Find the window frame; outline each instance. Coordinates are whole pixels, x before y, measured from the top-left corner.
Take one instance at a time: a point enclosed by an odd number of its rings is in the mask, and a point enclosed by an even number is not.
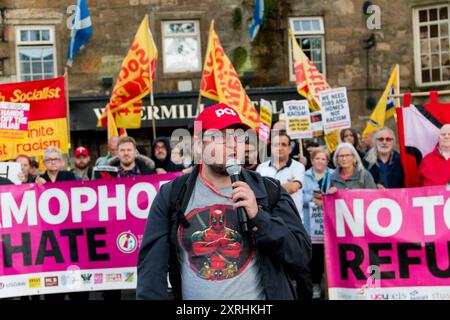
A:
[[[202,71],[202,54],[200,22],[198,19],[179,19],[175,20],[165,19],[161,21],[162,51],[163,75],[172,75],[190,73],[197,73]],[[180,38],[190,36],[197,37],[198,50],[197,53],[199,64],[198,69],[186,70],[187,69],[174,71],[175,70],[167,70],[165,51],[165,39],[170,38]],[[166,24],[177,23],[187,23],[190,22],[194,23],[195,33],[174,33],[167,36],[165,28]]]
[[[319,16],[309,16],[305,17],[290,17],[288,22],[291,29],[293,33],[295,38],[300,37],[317,38],[321,38],[322,65],[322,75],[326,78],[326,65],[325,42],[325,31],[323,17]],[[295,31],[294,26],[294,21],[303,21],[306,20],[319,20],[320,31],[304,31],[300,33]],[[296,81],[293,66],[292,59],[293,61],[292,54],[292,42],[290,36],[288,32],[289,42],[288,40],[289,46],[289,81],[294,82]]]
[[[18,81],[33,81],[33,79],[27,80],[23,80],[22,77],[20,55],[20,48],[51,48],[53,55],[53,78],[57,76],[57,60],[56,49],[55,30],[55,26],[45,25],[33,25],[31,26],[17,26],[15,29],[15,36],[16,44],[15,42],[16,54],[16,72]],[[21,41],[20,36],[22,31],[32,31],[35,30],[49,30],[49,40],[41,41]],[[31,76],[33,75],[32,70],[32,66],[30,66]],[[42,74],[46,74],[43,71]]]
[[[424,10],[437,9],[439,14],[439,9],[446,7],[447,9],[447,21],[448,31],[449,47],[446,52],[450,52],[450,4],[439,4],[417,7],[413,8],[412,13],[413,30],[414,46],[414,59],[415,81],[417,87],[428,87],[433,86],[446,85],[450,84],[450,80],[438,81],[432,81],[424,83],[422,79],[422,69],[420,43],[420,27],[426,25],[433,25],[436,23],[430,23],[430,21],[420,23],[419,18],[419,11]],[[442,48],[440,48],[439,55],[442,52]],[[442,73],[442,66],[440,66],[441,71]],[[431,39],[428,36],[427,39]]]

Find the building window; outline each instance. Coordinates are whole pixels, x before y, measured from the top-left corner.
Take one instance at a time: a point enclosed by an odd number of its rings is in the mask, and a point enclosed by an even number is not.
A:
[[[56,57],[55,50],[54,27],[47,27],[39,26],[37,27],[18,27],[16,30],[17,68],[19,81],[26,81],[46,79],[55,77],[56,73]]]
[[[449,13],[449,5],[438,5],[433,7],[419,8],[415,9],[413,13],[414,17],[415,63],[416,79],[417,84],[423,86],[429,85],[444,84],[450,83],[450,46],[449,41],[450,27],[448,15]]]
[[[326,76],[325,51],[324,46],[324,34],[325,34],[323,21],[322,17],[303,17],[301,18],[290,18],[289,23],[290,27],[302,50],[305,54],[314,64],[323,75]],[[289,41],[290,51],[289,49],[290,67],[290,80],[295,82],[295,77],[293,69],[293,61],[291,47],[292,46],[291,41]]]
[[[162,24],[163,48],[163,65],[164,73],[196,72],[201,71],[201,52],[200,33],[199,22],[197,21],[182,20],[178,21],[163,21]]]

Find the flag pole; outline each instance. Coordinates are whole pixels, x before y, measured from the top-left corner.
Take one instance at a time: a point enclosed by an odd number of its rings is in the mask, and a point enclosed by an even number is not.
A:
[[[203,77],[203,72],[204,72],[208,57],[207,54],[208,54],[208,50],[210,46],[211,30],[213,29],[214,23],[214,18],[211,22],[210,27],[208,38],[208,40],[206,50],[204,61],[201,78],[200,80],[199,93],[197,101],[197,109],[196,109],[198,113],[200,112],[200,108],[202,97],[201,93],[201,89]]]
[[[429,96],[429,92],[414,92],[416,93],[411,93],[411,96],[418,97],[427,97]],[[442,91],[437,91],[438,95],[450,95],[450,90],[440,90]],[[400,94],[389,95],[389,97],[393,97],[395,98],[399,97],[399,98],[403,96],[405,94],[403,93],[398,93]]]
[[[297,140],[299,145],[299,160],[303,157],[304,157],[303,147],[302,143],[302,139],[301,138]]]
[[[65,90],[66,100],[66,117],[67,121],[68,137],[68,148],[70,151],[71,147],[71,138],[70,121],[70,117],[69,98],[69,89],[68,72],[68,68],[69,67],[65,66],[64,73]]]
[[[153,140],[157,139],[156,138],[156,123],[154,115],[154,100],[153,83],[153,79],[152,66],[152,62],[149,58],[149,71],[150,91],[150,102],[151,106],[150,107],[152,120],[152,124]],[[148,15],[146,13],[145,17],[147,20],[148,31],[150,34],[150,38],[153,39],[151,33],[148,19]],[[150,44],[149,52],[153,51],[152,50],[151,46]]]
[[[395,66],[397,69],[397,84],[395,88],[395,94],[400,95],[400,71],[399,64],[396,64]],[[396,106],[399,107],[401,106],[400,101],[400,96],[398,97],[396,97]]]
[[[156,138],[156,124],[154,114],[154,99],[153,88],[152,71],[151,62],[149,63],[150,77],[150,98],[152,123],[153,140],[157,139]]]

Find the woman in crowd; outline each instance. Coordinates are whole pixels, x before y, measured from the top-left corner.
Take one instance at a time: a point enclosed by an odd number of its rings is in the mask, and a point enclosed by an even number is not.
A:
[[[31,175],[32,165],[31,159],[28,156],[24,155],[20,155],[16,157],[15,162],[17,162],[21,164],[22,171],[19,174],[19,178],[22,183],[31,183],[35,182],[36,176]]]
[[[357,133],[355,129],[351,128],[341,129],[339,136],[340,140],[340,143],[347,142],[351,144],[355,149],[359,155],[360,159],[364,159],[364,153],[360,150],[361,146],[359,138]],[[331,168],[336,168],[334,163],[333,162],[335,152],[334,151],[331,155],[331,159],[328,165]]]
[[[363,160],[364,154],[361,150],[360,152],[361,147],[360,140],[358,136],[358,134],[355,129],[351,128],[349,128],[341,130],[340,134],[340,138],[341,142],[347,142],[353,145],[353,146],[357,152],[361,160],[362,158]]]
[[[333,193],[340,189],[376,189],[376,185],[371,174],[363,167],[360,156],[354,146],[347,142],[345,142],[338,145],[333,158],[333,162],[336,167],[336,169],[331,176],[331,188],[329,189],[329,193]]]
[[[327,167],[330,156],[329,152],[322,147],[316,147],[311,153],[311,163],[312,167],[305,172],[305,177],[303,191],[303,199],[304,225],[307,232],[311,237],[310,222],[310,204],[311,202],[320,209],[323,210],[322,194],[327,193],[331,183],[331,176],[334,170]],[[320,243],[312,243],[312,258],[310,267],[313,285],[313,299],[321,297],[321,286],[324,269],[324,245]]]

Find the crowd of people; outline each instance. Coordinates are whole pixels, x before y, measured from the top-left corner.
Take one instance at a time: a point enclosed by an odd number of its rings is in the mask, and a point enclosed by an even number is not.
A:
[[[334,193],[341,189],[384,189],[404,187],[405,173],[402,166],[394,131],[385,126],[364,139],[352,128],[341,130],[339,143],[332,153],[314,140],[305,141],[303,146],[292,140],[285,130],[285,123],[275,123],[270,146],[270,160],[259,163],[258,144],[252,139],[245,139],[245,157],[241,174],[243,181],[231,183],[225,168],[226,158],[221,163],[207,162],[205,157],[200,165],[194,164],[191,155],[183,154],[184,149],[178,145],[172,148],[169,138],[161,137],[153,140],[151,157],[139,150],[133,137],[113,137],[108,142],[108,153],[96,160],[93,166],[88,148],[79,145],[74,151],[73,168],[67,171],[67,162],[57,147],[48,147],[43,156],[44,172],[39,172],[35,161],[24,155],[16,157],[22,168],[20,179],[23,183],[34,182],[40,184],[74,180],[90,180],[104,177],[95,175],[96,169],[104,167],[115,168],[115,177],[125,177],[181,171],[185,174],[161,188],[152,206],[139,255],[137,298],[165,298],[167,265],[176,266],[171,278],[175,296],[195,299],[228,297],[250,299],[277,298],[324,298],[324,244],[310,242],[310,211],[313,207],[323,211],[323,195]],[[433,152],[424,157],[420,165],[416,186],[443,185],[450,183],[450,124],[444,124],[440,130],[439,140]],[[203,150],[211,145],[216,148],[229,148],[228,141],[236,143],[236,137],[228,136],[224,129],[248,128],[234,112],[213,113],[217,108],[230,108],[222,103],[205,109],[198,118],[202,121],[203,131],[214,128],[224,134],[225,143],[209,140],[199,147],[194,143],[193,148]],[[249,219],[250,236],[239,230],[238,223],[228,212],[244,206]],[[105,299],[120,299],[120,290],[104,292]],[[295,293],[290,288],[290,282],[281,276],[284,271],[295,281]],[[211,285],[210,280],[223,280],[228,284],[223,287]],[[305,153],[295,161],[294,156],[301,146]],[[175,222],[172,227],[165,222],[169,215]],[[205,139],[198,132],[194,132],[194,140]],[[71,298],[87,299],[88,295],[77,294]],[[191,218],[195,215],[204,222],[198,224]],[[227,290],[238,292],[237,296],[229,294]],[[0,183],[10,183],[3,178]],[[219,122],[217,114],[223,115]],[[261,177],[272,178],[267,181]],[[171,259],[178,254],[178,259]],[[181,229],[173,228],[182,225]]]

